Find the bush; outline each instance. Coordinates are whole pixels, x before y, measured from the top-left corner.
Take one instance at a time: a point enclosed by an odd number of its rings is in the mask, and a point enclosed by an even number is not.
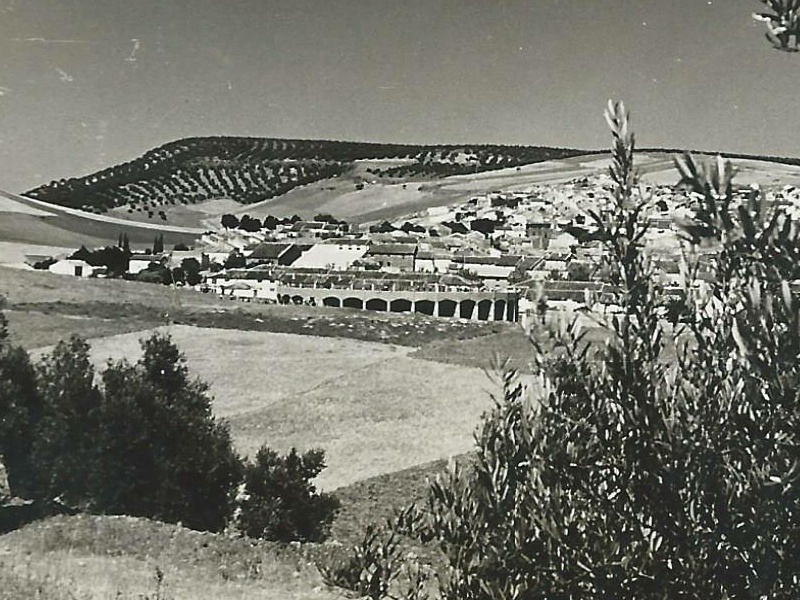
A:
[[[246,463],[244,469],[244,496],[240,503],[240,512],[237,525],[242,532],[251,537],[284,542],[295,541],[321,541],[326,537],[339,505],[338,501],[332,494],[318,493],[311,481],[325,468],[324,453],[320,450],[311,450],[300,456],[294,448],[284,457],[265,446],[258,451],[254,462]]]
[[[0,457],[5,467],[8,484],[11,494],[26,497],[34,497],[38,488],[37,473],[33,460],[33,446],[36,428],[43,411],[43,405],[36,387],[36,373],[28,355],[22,348],[13,346],[7,339],[7,323],[5,315],[0,311]]]
[[[223,529],[233,512],[235,490],[241,478],[241,463],[233,448],[227,425],[217,422],[211,414],[211,401],[206,383],[189,378],[184,357],[167,336],[156,333],[142,343],[143,355],[137,364],[131,365],[124,361],[110,364],[102,376],[104,397],[98,416],[97,452],[92,489],[94,505],[101,512],[151,517],[168,522],[181,522],[189,528],[214,531]]]
[[[398,536],[391,528],[383,529],[370,525],[366,528],[362,539],[359,543],[344,551],[338,547],[326,554],[316,563],[323,580],[327,585],[353,591],[361,597],[366,597],[372,600],[381,600],[388,596],[390,587],[400,574],[403,562],[400,553],[400,545]]]
[[[91,503],[90,475],[97,451],[95,436],[99,430],[98,411],[103,397],[94,382],[95,373],[89,357],[89,347],[85,340],[73,335],[68,341],[61,341],[49,355],[45,355],[37,366],[38,392],[43,408],[41,416],[36,425],[34,444],[34,459],[40,481],[36,496],[43,499],[59,498],[71,505],[82,505]]]

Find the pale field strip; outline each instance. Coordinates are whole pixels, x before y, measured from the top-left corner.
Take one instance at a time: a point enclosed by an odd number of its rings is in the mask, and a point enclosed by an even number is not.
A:
[[[80,217],[88,220],[120,225],[128,225],[129,221],[110,216],[96,214],[69,207],[47,203],[46,202],[0,190],[0,196],[4,201],[4,206],[11,206],[15,204],[20,204],[28,208],[40,210],[51,216],[62,214]],[[157,231],[198,234],[204,233],[205,229],[173,226],[141,221],[136,224],[142,228]]]
[[[0,568],[24,580],[37,582],[39,588],[54,587],[54,592],[68,590],[68,598],[78,598],[83,600],[134,599],[156,598],[155,572],[157,568],[163,571],[163,581],[160,598],[175,600],[196,600],[202,598],[225,600],[274,600],[278,598],[289,600],[332,600],[345,598],[341,592],[324,586],[319,575],[309,567],[303,568],[303,573],[285,569],[265,567],[260,577],[251,579],[226,579],[221,575],[224,565],[216,569],[200,566],[177,564],[167,559],[159,560],[157,552],[153,552],[153,557],[97,555],[79,550],[57,550],[20,553],[8,535],[0,538]],[[7,598],[0,589],[0,598]],[[190,530],[183,535],[193,535]]]
[[[185,353],[190,373],[209,383],[215,415],[228,420],[238,452],[252,456],[263,443],[284,453],[294,446],[301,450],[319,447],[325,450],[327,467],[315,482],[326,491],[373,476],[468,452],[474,446],[473,433],[482,413],[491,407],[490,394],[500,392],[481,369],[444,364],[406,356],[413,348],[347,339],[172,325],[159,330],[169,332],[177,346]],[[92,362],[100,369],[110,359],[136,361],[141,353],[139,340],[150,335],[150,330],[90,339]],[[33,351],[34,357],[49,351],[50,347]]]
[[[74,252],[77,249],[64,247],[0,241],[0,264],[17,268],[21,268],[28,269],[32,268],[25,264],[25,259],[26,255],[34,255],[53,256],[64,255],[64,257]]]

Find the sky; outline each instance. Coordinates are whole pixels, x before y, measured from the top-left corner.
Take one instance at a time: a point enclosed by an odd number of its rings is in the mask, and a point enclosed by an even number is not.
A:
[[[673,147],[800,157],[800,120],[795,109],[800,85],[800,56],[776,52],[763,37],[763,25],[750,18],[762,3],[751,0],[0,0],[0,189],[22,191],[54,179],[80,176],[133,158],[158,145],[188,136],[236,135],[408,143],[482,143],[604,148],[610,144],[602,112],[608,98],[624,100],[630,111],[639,146]]]

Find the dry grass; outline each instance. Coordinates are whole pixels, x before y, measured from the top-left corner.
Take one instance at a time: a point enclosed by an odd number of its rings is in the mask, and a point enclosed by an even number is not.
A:
[[[173,308],[176,303],[175,291],[166,286],[116,279],[106,279],[80,278],[41,271],[14,269],[0,266],[0,293],[6,297],[10,304],[55,302],[80,303],[90,303],[99,301],[121,305],[140,304],[155,308]],[[181,290],[178,298],[183,307],[212,307],[225,306],[231,304],[212,294],[205,294],[191,290]]]
[[[170,600],[208,598],[231,599],[255,598],[320,599],[342,598],[338,593],[326,589],[311,562],[309,549],[286,548],[274,544],[193,531],[177,526],[126,517],[77,516],[53,518],[38,522],[0,537],[0,598],[17,600],[21,598],[100,600],[113,599]]]
[[[110,209],[107,214],[113,217],[134,222],[162,224],[186,227],[207,227],[212,228],[219,227],[221,214],[234,213],[242,209],[242,204],[230,199],[214,199],[191,204],[161,205],[155,210],[152,217],[148,217],[148,211],[138,211],[128,212],[127,206]],[[163,221],[157,213],[163,210],[167,218]]]
[[[329,466],[316,480],[323,489],[332,489],[366,478],[403,469],[425,462],[466,452],[472,447],[472,434],[481,414],[490,407],[490,393],[494,386],[480,370],[400,357],[375,364],[358,372],[344,373],[339,379],[292,396],[286,396],[270,406],[254,412],[231,417],[232,431],[237,442],[244,450],[252,450],[263,441],[285,450],[292,446],[324,448]]]
[[[170,322],[188,323],[197,326],[361,339],[418,347],[436,340],[472,338],[513,328],[512,324],[480,321],[468,322],[452,319],[441,319],[420,315],[302,306],[283,306],[241,302],[191,290],[174,290],[166,286],[112,279],[84,279],[36,271],[0,267],[0,295],[7,297],[9,308],[18,313],[32,313],[29,317],[17,316],[24,325],[14,332],[17,342],[28,348],[54,343],[72,332],[87,337],[98,337],[114,333],[103,320],[110,319],[133,323],[118,330],[127,332],[140,324],[142,329]],[[59,323],[58,331],[48,335],[44,328],[36,320],[40,314],[66,316]],[[72,317],[86,317],[82,321]]]
[[[56,344],[60,340],[67,339],[70,335],[77,334],[89,337],[103,337],[142,330],[155,325],[153,321],[137,315],[121,315],[117,317],[107,317],[63,314],[55,312],[8,310],[4,312],[8,319],[11,342],[26,349],[32,349]]]
[[[490,370],[501,361],[508,359],[509,366],[522,373],[529,373],[533,371],[534,348],[521,327],[476,338],[461,340],[445,340],[433,342],[422,347],[409,355],[415,358],[471,367],[486,370]]]

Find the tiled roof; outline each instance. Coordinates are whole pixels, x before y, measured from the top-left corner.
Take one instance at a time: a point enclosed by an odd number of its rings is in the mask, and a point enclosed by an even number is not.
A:
[[[367,252],[367,255],[411,255],[415,254],[417,250],[417,246],[409,244],[373,244]]]
[[[257,245],[248,258],[251,259],[276,259],[288,249],[292,245],[285,243],[262,243]]]

